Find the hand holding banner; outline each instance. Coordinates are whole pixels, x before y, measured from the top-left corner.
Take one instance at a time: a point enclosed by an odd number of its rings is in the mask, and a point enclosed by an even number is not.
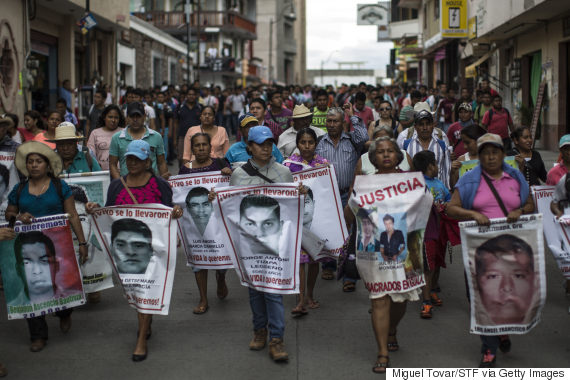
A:
[[[112,261],[114,268],[120,279],[127,299],[130,305],[142,313],[168,315],[176,260],[176,225],[171,218],[172,208],[157,204],[145,204],[143,205],[114,206],[94,210],[93,217],[96,235],[104,251]]]

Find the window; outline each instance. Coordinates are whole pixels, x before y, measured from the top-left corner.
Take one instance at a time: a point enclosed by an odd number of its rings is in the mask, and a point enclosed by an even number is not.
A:
[[[152,70],[153,74],[153,85],[161,85],[162,81],[161,70],[162,66],[161,68],[162,61],[160,57],[153,57],[153,66]]]
[[[435,0],[434,3],[434,20],[439,20],[440,14],[440,0]]]

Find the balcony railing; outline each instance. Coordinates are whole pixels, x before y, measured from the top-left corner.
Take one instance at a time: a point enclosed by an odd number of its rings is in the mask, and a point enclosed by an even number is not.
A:
[[[201,11],[198,24],[198,15],[195,11],[190,17],[190,26],[195,27],[199,24],[201,28],[210,27],[226,27],[241,29],[252,34],[256,34],[256,23],[245,18],[238,13],[231,11]],[[182,25],[186,24],[185,12],[179,11],[171,12],[159,11],[151,11],[143,13],[132,13],[141,19],[151,23],[155,26],[161,29],[175,29]]]

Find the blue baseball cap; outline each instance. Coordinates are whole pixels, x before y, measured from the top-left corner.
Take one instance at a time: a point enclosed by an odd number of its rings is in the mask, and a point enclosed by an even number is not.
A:
[[[142,160],[145,160],[149,158],[150,150],[150,145],[146,141],[142,140],[135,140],[128,144],[126,153],[124,155],[125,157],[131,155],[136,157]]]
[[[248,135],[248,141],[252,141],[258,144],[262,144],[264,142],[269,139],[274,140],[273,134],[269,128],[265,126],[256,126],[251,128],[250,129]]]
[[[567,145],[570,145],[570,134],[565,134],[567,135],[562,136],[559,141],[559,148],[561,148]]]

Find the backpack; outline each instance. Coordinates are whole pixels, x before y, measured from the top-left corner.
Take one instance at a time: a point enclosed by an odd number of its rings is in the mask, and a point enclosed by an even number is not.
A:
[[[493,111],[493,107],[490,107],[492,108],[488,111],[489,113],[489,120],[488,124],[490,125],[491,124],[494,113]],[[503,107],[507,114],[507,119],[511,118],[508,109]]]
[[[393,133],[393,135],[397,137],[397,128],[399,127],[400,123],[396,120],[392,118],[392,122],[391,126]],[[376,120],[374,126],[376,127],[380,126],[379,125],[380,120]]]

